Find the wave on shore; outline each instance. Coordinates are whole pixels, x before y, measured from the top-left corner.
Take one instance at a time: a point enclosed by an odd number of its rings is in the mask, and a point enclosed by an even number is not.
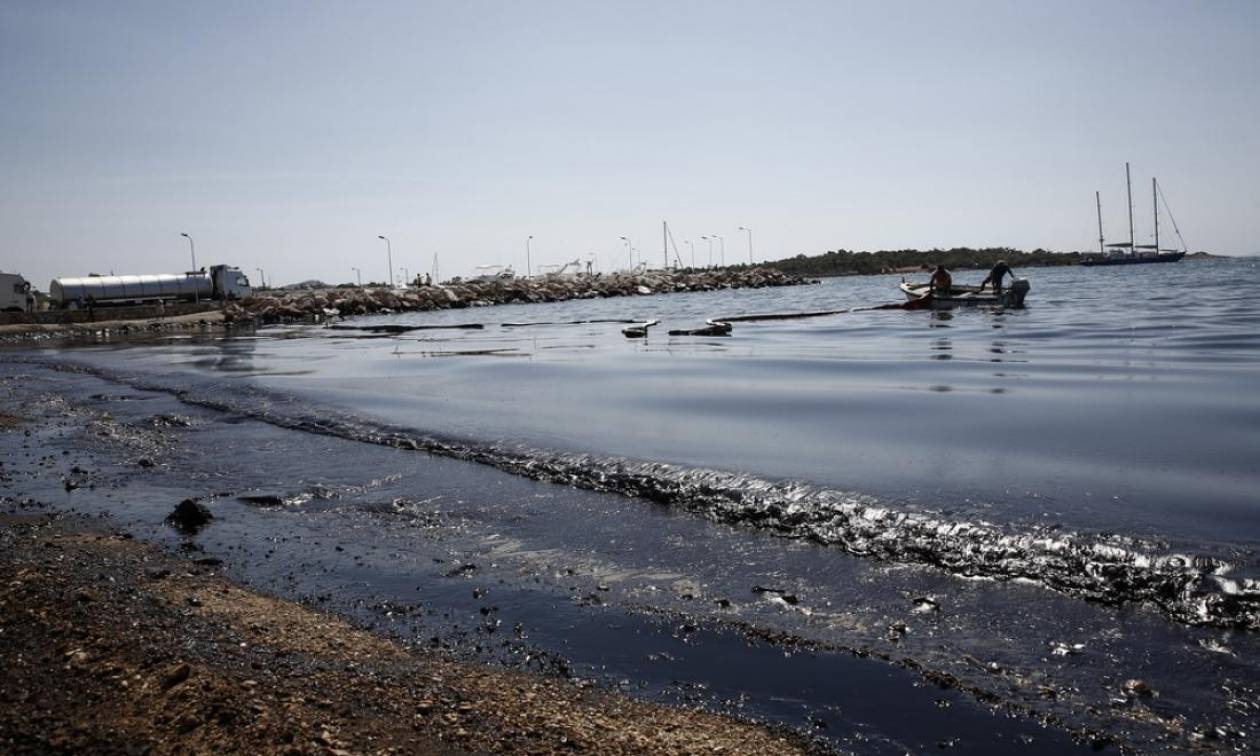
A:
[[[895,563],[927,565],[964,578],[1029,581],[1073,597],[1112,604],[1141,603],[1156,607],[1168,618],[1188,625],[1260,629],[1260,579],[1229,576],[1235,565],[1211,556],[1159,552],[1159,546],[1123,536],[1068,532],[1049,527],[1007,527],[985,522],[963,521],[892,508],[869,496],[813,486],[799,481],[772,481],[745,474],[592,454],[559,452],[446,437],[385,425],[321,408],[316,415],[304,401],[274,395],[254,387],[229,393],[166,385],[149,376],[127,376],[85,365],[38,361],[54,369],[86,373],[138,389],[169,393],[186,403],[281,427],[485,464],[508,473],[579,488],[640,498],[730,524],[753,527],[788,537],[805,539],[852,553]]]

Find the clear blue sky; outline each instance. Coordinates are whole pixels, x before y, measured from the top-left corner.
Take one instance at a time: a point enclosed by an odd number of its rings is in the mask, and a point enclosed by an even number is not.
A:
[[[21,271],[43,288],[54,274],[180,271],[188,262],[184,230],[197,241],[198,262],[265,268],[278,284],[308,278],[351,281],[355,264],[374,280],[386,276],[382,233],[392,237],[395,265],[422,271],[438,253],[442,275],[467,274],[476,263],[525,264],[525,237],[534,234],[534,263],[556,263],[593,252],[605,268],[625,260],[620,236],[629,234],[651,262],[660,259],[660,220],[668,218],[680,246],[705,234],[725,235],[727,260],[747,259],[741,225],[753,228],[757,259],[847,249],[1003,245],[1071,250],[1096,246],[1094,191],[1100,189],[1109,238],[1126,236],[1123,162],[1133,162],[1139,239],[1150,236],[1150,176],[1158,176],[1191,248],[1226,253],[1260,252],[1260,2],[762,2],[100,2],[3,0],[0,9],[0,269]]]

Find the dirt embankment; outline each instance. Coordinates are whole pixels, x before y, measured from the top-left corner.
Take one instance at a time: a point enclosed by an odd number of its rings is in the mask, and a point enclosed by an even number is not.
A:
[[[811,746],[797,737],[717,715],[638,702],[616,694],[577,687],[571,682],[448,660],[409,649],[302,606],[253,593],[217,576],[215,560],[186,561],[124,537],[90,530],[85,522],[34,514],[13,514],[0,517],[0,752],[313,753],[401,752],[435,754],[475,752],[554,753],[801,753]]]

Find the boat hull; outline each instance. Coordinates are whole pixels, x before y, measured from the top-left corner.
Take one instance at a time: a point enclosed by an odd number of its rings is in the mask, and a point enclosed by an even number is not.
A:
[[[972,286],[953,286],[948,293],[931,291],[930,283],[902,283],[899,288],[907,298],[909,305],[933,309],[949,309],[979,306],[1005,308],[1022,308],[1030,287],[1026,279],[1016,279],[1010,286],[999,291]]]
[[[1080,261],[1080,265],[1089,267],[1100,266],[1125,265],[1153,263],[1179,262],[1185,255],[1184,251],[1174,253],[1161,253],[1157,255],[1128,255],[1109,257],[1091,258]]]

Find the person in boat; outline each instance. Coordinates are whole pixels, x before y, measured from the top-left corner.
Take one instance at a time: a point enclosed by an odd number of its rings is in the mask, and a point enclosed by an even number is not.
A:
[[[938,265],[935,270],[930,280],[930,289],[934,292],[938,292],[948,293],[952,286],[952,278],[950,274],[943,265]]]
[[[999,260],[979,286],[982,291],[988,283],[992,283],[994,291],[1000,293],[1003,287],[1002,282],[1004,277],[1009,275],[1013,281],[1015,277],[1013,272],[1004,260]]]

